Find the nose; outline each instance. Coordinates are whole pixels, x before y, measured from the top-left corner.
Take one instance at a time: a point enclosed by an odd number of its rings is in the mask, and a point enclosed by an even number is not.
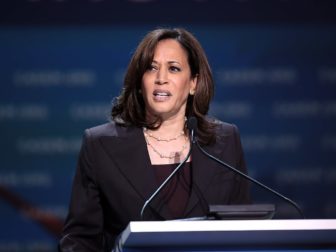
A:
[[[155,84],[160,84],[158,85],[166,84],[168,81],[168,74],[166,70],[161,68],[157,71],[155,82]]]

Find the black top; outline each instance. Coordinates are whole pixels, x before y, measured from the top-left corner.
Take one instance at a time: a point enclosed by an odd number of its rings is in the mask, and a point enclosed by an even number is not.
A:
[[[163,199],[162,204],[166,204],[171,212],[173,218],[181,218],[184,214],[190,196],[191,188],[191,163],[187,162],[171,179],[168,183],[162,190],[160,193],[163,195],[162,198]],[[164,181],[176,168],[180,164],[162,164],[160,165],[152,165],[156,178],[159,187]]]

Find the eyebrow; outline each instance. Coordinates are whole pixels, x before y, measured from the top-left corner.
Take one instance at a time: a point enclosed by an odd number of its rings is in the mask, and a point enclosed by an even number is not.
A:
[[[177,61],[172,60],[167,62],[170,64],[177,63],[177,64],[181,65],[181,63]],[[153,63],[159,63],[157,61],[153,60]]]

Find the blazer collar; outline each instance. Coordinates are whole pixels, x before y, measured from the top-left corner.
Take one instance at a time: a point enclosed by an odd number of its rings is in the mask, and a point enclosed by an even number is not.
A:
[[[154,172],[152,170],[150,159],[147,149],[147,145],[143,134],[141,128],[133,127],[122,127],[116,126],[116,135],[110,136],[105,136],[100,138],[100,142],[105,150],[111,158],[112,161],[129,183],[139,195],[144,204],[155,191],[158,187]],[[162,201],[159,193],[147,207],[144,213],[144,219],[148,220],[151,219],[170,219],[170,214],[168,209],[161,204]],[[140,210],[139,212],[139,220],[140,218]]]
[[[155,180],[154,175],[150,170],[150,165],[151,165],[144,137],[140,128],[132,127],[120,127],[116,126],[116,130],[117,134],[114,136],[105,136],[100,139],[101,144],[110,156],[112,161],[143,199],[146,199],[151,191],[155,188]]]
[[[209,188],[212,179],[215,174],[217,164],[204,155],[198,148],[194,143],[192,154],[192,189],[191,194],[185,213],[187,217],[192,210],[193,212],[194,217],[201,217],[207,214],[209,209],[209,205],[205,198],[205,194]],[[213,154],[217,152],[215,155],[219,155],[220,150],[216,150],[213,146],[205,147],[206,151]],[[197,207],[197,211],[193,211],[193,210]]]

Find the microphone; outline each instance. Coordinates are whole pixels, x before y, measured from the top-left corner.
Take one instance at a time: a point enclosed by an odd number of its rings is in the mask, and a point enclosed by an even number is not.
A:
[[[196,141],[195,138],[195,134],[197,126],[197,122],[196,118],[192,117],[193,118],[194,118],[192,123],[191,124],[189,119],[187,125],[190,132],[190,148],[188,153],[184,160],[181,162],[179,164],[174,170],[161,184],[148,199],[144,204],[141,210],[140,215],[141,220],[143,220],[143,215],[145,210],[149,204],[159,193],[162,189],[171,179],[180,169],[184,165],[191,155],[194,141]]]
[[[196,142],[197,125],[197,121],[196,117],[193,116],[189,118],[187,123],[188,127],[188,128],[190,131],[190,140],[192,144],[195,144]]]
[[[248,180],[262,188],[272,193],[288,203],[294,207],[297,211],[303,220],[304,219],[305,219],[304,215],[301,209],[298,205],[297,203],[286,197],[280,193],[251,177],[242,172],[236,168],[226,163],[210,154],[200,146],[199,142],[197,140],[196,136],[197,120],[195,117],[191,117],[188,122],[189,123],[190,121],[190,125],[194,126],[196,125],[195,129],[192,136],[193,136],[192,144],[196,144],[196,145],[201,152],[208,157],[223,166],[224,166]]]

